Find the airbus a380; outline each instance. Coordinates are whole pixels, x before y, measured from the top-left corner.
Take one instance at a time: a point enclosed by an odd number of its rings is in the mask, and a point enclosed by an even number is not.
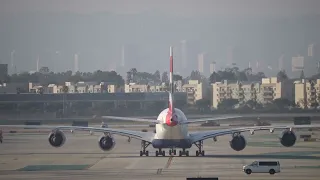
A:
[[[62,130],[79,130],[84,131],[103,132],[102,136],[98,140],[98,144],[101,150],[106,151],[112,150],[116,144],[113,135],[114,134],[136,139],[141,140],[141,147],[140,156],[144,155],[149,156],[149,152],[146,148],[150,145],[157,149],[155,156],[165,156],[165,151],[162,149],[169,149],[169,155],[176,155],[176,148],[182,149],[179,152],[179,156],[189,156],[189,150],[194,144],[198,149],[196,152],[196,156],[204,156],[205,152],[203,149],[203,141],[210,138],[216,141],[218,136],[231,134],[232,136],[230,143],[231,148],[237,151],[243,150],[246,146],[246,140],[241,133],[249,131],[252,135],[256,130],[270,130],[271,134],[276,129],[283,129],[282,136],[280,139],[281,144],[286,147],[290,147],[294,145],[297,139],[295,133],[293,132],[293,128],[303,128],[320,127],[320,125],[295,125],[289,126],[285,125],[281,126],[265,126],[245,127],[195,132],[188,132],[188,124],[202,122],[210,120],[219,120],[236,118],[241,116],[228,116],[208,119],[188,120],[183,112],[179,109],[174,107],[174,103],[173,95],[174,91],[173,78],[173,48],[170,46],[170,87],[168,107],[161,112],[156,120],[152,119],[144,119],[125,117],[103,116],[103,118],[130,121],[139,121],[151,123],[155,123],[156,130],[155,133],[151,132],[145,132],[108,128],[107,126],[97,127],[60,126],[12,125],[0,125],[0,127],[9,127],[24,128],[26,127],[40,129],[51,129],[52,131],[49,135],[48,140],[51,146],[56,147],[61,147],[65,142],[66,138]]]

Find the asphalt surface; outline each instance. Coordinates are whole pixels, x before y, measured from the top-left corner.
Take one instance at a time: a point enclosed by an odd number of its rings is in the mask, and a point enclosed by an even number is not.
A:
[[[48,132],[34,132],[17,133],[12,134],[4,133],[4,142],[0,146],[0,179],[8,180],[15,179],[43,179],[50,180],[65,179],[71,180],[106,179],[110,180],[115,179],[170,179],[181,180],[187,177],[219,177],[220,180],[229,179],[245,180],[252,179],[256,180],[265,179],[290,179],[318,180],[320,176],[320,147],[319,142],[308,142],[298,141],[294,147],[288,148],[282,147],[279,143],[277,137],[280,131],[273,134],[266,132],[256,132],[255,135],[244,134],[248,142],[247,146],[243,151],[237,152],[231,149],[229,145],[230,136],[219,137],[217,142],[213,142],[211,139],[204,141],[205,157],[195,157],[196,148],[194,146],[190,151],[190,157],[155,157],[155,149],[149,146],[150,157],[139,157],[140,145],[140,141],[134,139],[129,143],[125,137],[115,136],[117,143],[113,151],[103,152],[99,149],[97,141],[100,134],[89,135],[88,133],[81,132],[77,132],[73,134],[66,132],[67,140],[64,146],[58,148],[54,148],[50,146],[47,140]],[[281,173],[273,175],[265,174],[256,174],[246,175],[242,170],[242,166],[261,159],[275,160],[279,160],[281,164]],[[138,131],[138,127],[133,129]],[[299,131],[297,134],[304,133]]]

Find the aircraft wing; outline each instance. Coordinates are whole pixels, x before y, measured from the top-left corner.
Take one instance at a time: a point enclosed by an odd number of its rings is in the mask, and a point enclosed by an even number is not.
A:
[[[196,123],[210,121],[216,121],[230,119],[239,118],[243,116],[222,116],[220,117],[208,118],[204,118],[200,119],[190,120],[189,119],[186,121],[180,123],[182,124],[187,124]]]
[[[138,118],[126,117],[110,116],[102,116],[102,118],[107,119],[112,119],[116,120],[129,121],[142,122],[155,123],[159,122],[155,119],[148,119]]]
[[[254,131],[267,130],[284,129],[296,129],[315,128],[320,128],[320,124],[314,124],[312,125],[287,125],[267,126],[261,126],[247,127],[233,128],[227,129],[223,129],[207,131],[194,132],[190,132],[190,136],[192,143],[203,140],[219,136],[237,133]]]
[[[145,140],[143,141],[151,142],[153,139],[155,134],[152,132],[145,132],[126,130],[109,128],[91,127],[71,126],[54,126],[34,125],[0,125],[0,128],[4,127],[7,128],[24,128],[41,129],[60,130],[70,130],[87,131],[100,132],[104,133],[105,132],[118,135],[129,137],[140,140]]]

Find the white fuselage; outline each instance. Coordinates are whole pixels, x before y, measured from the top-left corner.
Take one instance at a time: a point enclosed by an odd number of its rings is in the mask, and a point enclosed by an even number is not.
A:
[[[159,122],[156,126],[156,131],[153,143],[152,143],[154,147],[160,148],[179,147],[183,148],[186,147],[187,148],[192,145],[188,143],[189,141],[188,127],[187,124],[181,124],[178,122],[183,122],[187,121],[187,119],[184,113],[180,110],[176,108],[175,109],[174,113],[177,117],[178,124],[177,124],[173,126],[169,126],[166,122],[167,120],[168,108],[162,111],[159,115],[157,119]]]

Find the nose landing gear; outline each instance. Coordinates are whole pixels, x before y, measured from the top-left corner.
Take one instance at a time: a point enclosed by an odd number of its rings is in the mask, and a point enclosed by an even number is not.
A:
[[[169,150],[169,155],[176,155],[176,149],[173,149],[173,148]]]

